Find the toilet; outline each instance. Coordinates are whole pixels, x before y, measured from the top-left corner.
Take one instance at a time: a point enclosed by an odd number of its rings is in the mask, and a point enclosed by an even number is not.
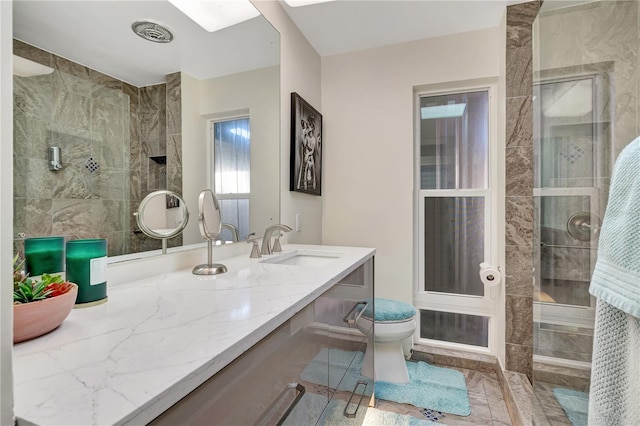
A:
[[[367,346],[361,374],[366,377],[373,378],[377,381],[382,381],[400,384],[409,383],[409,378],[405,359],[409,358],[411,354],[412,337],[416,328],[415,316],[417,311],[413,306],[407,303],[389,299],[375,298],[375,318],[371,318],[373,309],[369,304],[356,319],[356,326],[364,335],[371,329],[372,321],[375,321],[375,345],[370,335]],[[374,345],[375,347],[375,363],[371,363],[371,358],[374,354]],[[371,368],[371,364],[375,364],[375,375]]]

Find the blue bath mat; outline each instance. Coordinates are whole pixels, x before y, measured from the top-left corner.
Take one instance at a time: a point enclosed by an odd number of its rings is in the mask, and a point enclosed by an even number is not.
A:
[[[407,361],[410,382],[406,384],[396,384],[385,382],[376,382],[375,393],[377,398],[390,401],[410,404],[417,407],[426,408],[460,416],[468,416],[471,412],[464,375],[460,372],[452,369],[432,366],[424,362]],[[323,349],[304,370],[301,376],[302,380],[321,385],[326,384],[327,371],[336,374],[329,377],[330,387],[346,391],[352,391],[359,380],[368,380],[360,375],[363,356],[362,352],[356,353],[334,349],[330,350]],[[342,375],[334,365],[342,365],[347,371],[344,378],[340,381]],[[332,368],[327,368],[330,355]]]
[[[588,410],[588,403],[589,393],[563,388],[554,388],[553,393],[560,406],[561,406],[573,426],[587,426]]]

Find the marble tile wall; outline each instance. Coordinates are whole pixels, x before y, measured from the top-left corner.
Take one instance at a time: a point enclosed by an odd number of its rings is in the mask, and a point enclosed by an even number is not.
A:
[[[142,198],[154,189],[167,188],[167,174],[171,175],[171,187],[181,193],[182,178],[180,134],[180,73],[169,75],[171,95],[167,98],[167,84],[139,88],[14,39],[14,54],[54,68],[53,74],[25,78],[15,77],[14,83],[14,230],[16,235],[23,233],[27,236],[62,235],[69,239],[99,237],[109,239],[109,256],[160,248],[161,242],[133,232],[138,228],[132,215]],[[61,146],[64,169],[58,172],[48,171],[47,154],[49,146]],[[169,140],[169,163],[158,169],[149,169],[149,156],[166,155]],[[98,163],[100,168],[92,174],[84,165],[89,157]],[[23,251],[23,240],[16,238],[15,251]],[[181,245],[181,239],[173,238],[170,245]],[[171,122],[166,122],[168,109]]]
[[[182,134],[181,73],[174,73],[167,75],[166,92],[166,129],[167,139],[166,144],[167,166],[166,172],[167,184],[167,189],[182,195]],[[182,246],[182,235],[169,240],[169,246]]]
[[[522,373],[531,379],[532,375],[533,343],[533,225],[534,221],[533,196],[533,119],[532,26],[542,2],[534,1],[507,7],[506,93],[506,222],[505,236],[506,254],[505,277],[506,321],[506,370]]]
[[[14,78],[14,202],[15,234],[24,233],[28,237],[48,235],[61,235],[71,239],[97,237],[108,239],[110,256],[127,252],[129,227],[128,178],[129,136],[128,130],[130,118],[129,101],[123,90],[123,82],[53,54],[15,40],[13,53],[54,68],[54,72],[46,75]],[[48,146],[60,146],[63,169],[57,172],[48,170]],[[84,165],[90,157],[101,167],[92,174]],[[22,250],[22,241],[16,241],[16,250]]]
[[[135,185],[135,194],[131,194],[131,199],[130,203],[132,211],[136,211],[141,200],[151,192],[161,189],[167,189],[166,182],[166,83],[138,88],[137,114],[138,118],[137,127],[131,129],[131,132],[136,134],[136,155],[134,160],[137,166],[135,170],[136,174],[132,176],[132,185]],[[162,245],[161,241],[147,236],[139,231],[136,223],[132,220],[130,238],[131,252],[138,252],[159,249]],[[164,156],[165,163],[154,161],[151,157],[160,158]]]

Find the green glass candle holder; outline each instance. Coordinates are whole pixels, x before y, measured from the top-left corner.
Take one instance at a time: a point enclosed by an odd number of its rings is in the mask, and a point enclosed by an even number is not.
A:
[[[101,303],[106,302],[107,298],[107,239],[80,239],[68,241],[66,245],[66,277],[67,281],[78,284],[78,295],[76,301],[76,307],[90,306]]]
[[[44,274],[51,274],[62,273],[64,270],[64,252],[65,248],[64,237],[56,236],[48,237],[28,238],[24,240],[25,262],[25,271],[31,276],[38,276]]]

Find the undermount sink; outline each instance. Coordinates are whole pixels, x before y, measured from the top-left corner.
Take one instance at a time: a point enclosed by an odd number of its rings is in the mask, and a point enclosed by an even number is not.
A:
[[[311,267],[319,267],[324,266],[340,258],[344,254],[339,252],[308,250],[297,250],[292,252],[283,254],[278,256],[263,260],[260,262],[265,263],[287,265],[291,265]]]

